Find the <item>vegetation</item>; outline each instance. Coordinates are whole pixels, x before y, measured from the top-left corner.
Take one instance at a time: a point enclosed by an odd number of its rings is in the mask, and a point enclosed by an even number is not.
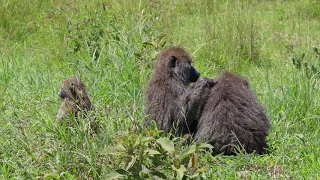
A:
[[[318,179],[320,170],[320,109],[319,76],[320,64],[318,51],[320,28],[320,5],[318,1],[310,0],[301,1],[271,0],[235,0],[219,1],[211,0],[185,1],[181,0],[171,1],[167,0],[141,1],[112,0],[72,1],[61,0],[53,1],[35,0],[31,1],[11,0],[3,0],[0,4],[0,165],[0,179],[105,179],[113,177],[128,179],[148,178],[243,179]],[[156,56],[162,49],[174,45],[180,45],[193,55],[197,69],[205,76],[215,78],[224,70],[229,70],[247,77],[262,103],[266,106],[272,121],[272,129],[268,138],[270,152],[262,157],[241,153],[237,156],[213,156],[202,148],[205,144],[200,145],[193,143],[186,145],[179,139],[171,139],[166,135],[160,134],[156,129],[146,130],[143,125],[144,117],[144,92],[153,69]],[[58,93],[60,84],[69,76],[76,76],[81,78],[87,86],[95,108],[90,118],[98,119],[101,124],[100,133],[90,133],[88,121],[84,118],[74,121],[75,125],[69,127],[56,125],[55,119],[60,103]]]

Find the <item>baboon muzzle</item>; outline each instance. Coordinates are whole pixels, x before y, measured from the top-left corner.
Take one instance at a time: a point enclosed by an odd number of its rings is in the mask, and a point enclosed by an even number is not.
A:
[[[61,90],[58,94],[59,97],[63,99],[67,98],[66,97],[66,94],[62,91]]]
[[[189,80],[191,82],[196,82],[200,76],[200,73],[193,67],[191,67],[190,75]]]

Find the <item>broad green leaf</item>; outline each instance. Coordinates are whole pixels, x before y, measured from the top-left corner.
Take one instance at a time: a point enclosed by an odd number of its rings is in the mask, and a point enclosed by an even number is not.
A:
[[[195,172],[199,173],[206,172],[208,171],[208,168],[206,167],[202,167],[200,168]]]
[[[128,170],[134,165],[136,161],[136,157],[134,156],[130,156],[131,160],[132,161],[128,162],[126,169],[127,170]]]
[[[174,152],[174,145],[172,141],[171,141],[167,138],[159,138],[157,141],[157,143],[161,145],[162,148],[166,151],[171,154]]]
[[[190,145],[192,146],[189,146],[182,150],[182,151],[179,157],[180,161],[182,161],[186,158],[191,156],[196,150],[196,146],[194,145]]]
[[[160,179],[158,178],[164,179],[168,179],[165,174],[162,173],[158,171],[154,171],[150,173],[154,179]]]
[[[173,165],[172,164],[172,169],[176,171],[177,172],[177,176],[176,179],[181,180],[184,176],[184,172],[188,171],[187,170],[184,165],[182,165],[178,168],[177,168]]]
[[[154,156],[149,156],[149,158],[152,162],[153,165],[157,166],[161,166],[165,164],[165,160],[162,160],[163,157],[160,157],[163,155],[152,155]]]
[[[177,158],[175,158],[173,164],[176,168],[180,167],[181,163]]]
[[[125,179],[127,176],[123,174],[117,173],[119,172],[113,171],[115,172],[111,172],[110,174],[107,174],[105,178],[108,179],[112,180],[113,179]]]
[[[141,141],[141,139],[139,138],[137,138],[133,146],[133,148],[135,148],[140,145]]]
[[[188,179],[199,178],[199,173],[196,173],[190,176],[187,176],[190,178]]]
[[[143,137],[141,140],[141,142],[146,142],[151,140],[155,138],[149,137]]]
[[[114,171],[116,171],[116,172],[122,175],[129,176],[133,175],[132,174],[132,173],[123,169],[118,169]]]
[[[213,149],[213,146],[210,144],[206,143],[202,143],[197,146],[197,150],[209,148],[209,149]]]
[[[159,151],[150,149],[146,149],[148,150],[145,150],[145,153],[149,155],[154,155],[161,154]]]
[[[141,165],[142,170],[139,172],[139,176],[142,177],[144,176],[142,175],[148,175],[150,172],[150,170],[146,167],[143,165]]]
[[[106,149],[101,152],[101,154],[105,154],[116,155],[122,154],[126,152],[126,148],[121,144],[119,144],[115,146],[110,146],[106,148]]]

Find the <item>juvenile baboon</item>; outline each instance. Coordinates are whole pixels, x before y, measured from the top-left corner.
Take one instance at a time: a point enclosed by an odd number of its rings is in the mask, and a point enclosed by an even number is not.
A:
[[[196,128],[195,121],[202,107],[198,103],[203,101],[204,96],[201,94],[207,94],[214,83],[215,82],[201,77],[198,81],[200,74],[192,65],[192,59],[188,53],[182,48],[178,47],[174,47],[162,52],[156,64],[154,72],[147,89],[146,96],[146,121],[149,126],[151,122],[154,119],[158,127],[158,128],[167,132],[173,130],[174,135],[182,135],[188,133],[193,133],[194,129]],[[191,88],[190,82],[196,82]]]
[[[198,123],[197,132],[195,136],[198,141],[209,141],[214,147],[214,153],[223,153],[227,155],[235,154],[238,148],[243,149],[248,153],[256,152],[260,154],[265,153],[267,148],[266,137],[268,135],[270,127],[270,121],[266,115],[264,109],[259,102],[246,79],[228,72],[225,72],[217,81],[217,83],[211,88],[209,96],[205,105]]]
[[[57,119],[60,121],[64,118],[69,118],[71,114],[75,117],[77,117],[78,112],[92,109],[92,105],[89,97],[87,91],[85,84],[79,79],[74,77],[70,77],[65,80],[62,85],[60,93],[58,94],[63,100],[63,101],[57,115]]]

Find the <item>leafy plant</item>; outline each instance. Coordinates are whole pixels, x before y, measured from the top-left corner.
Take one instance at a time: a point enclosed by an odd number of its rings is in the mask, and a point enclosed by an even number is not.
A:
[[[106,148],[101,154],[113,156],[113,165],[116,170],[108,174],[108,179],[126,178],[127,179],[143,179],[147,178],[158,179],[171,179],[171,175],[178,179],[193,178],[201,176],[199,175],[206,170],[206,166],[202,164],[198,157],[202,150],[213,147],[208,144],[193,144],[182,147],[181,138],[174,138],[171,140],[167,137],[159,135],[163,132],[160,130],[149,130],[146,136],[130,133],[123,137],[117,145]]]

